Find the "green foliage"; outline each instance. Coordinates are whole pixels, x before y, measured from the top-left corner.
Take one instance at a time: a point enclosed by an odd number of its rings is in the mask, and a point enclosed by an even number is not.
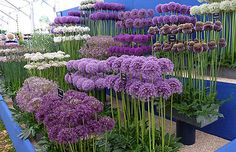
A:
[[[55,44],[53,40],[53,36],[49,34],[34,33],[32,36],[32,39],[27,43],[29,43],[28,46],[30,49],[38,50],[40,51],[45,50],[47,52],[54,52],[59,50],[59,47]]]

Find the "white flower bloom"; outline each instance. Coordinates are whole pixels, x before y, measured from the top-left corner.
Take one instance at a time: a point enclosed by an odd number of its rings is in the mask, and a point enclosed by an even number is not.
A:
[[[220,4],[215,2],[213,3],[211,3],[208,8],[209,8],[209,10],[211,14],[215,13],[219,13],[220,11]]]
[[[200,13],[203,14],[208,14],[209,12],[209,7],[208,9],[209,5],[210,4],[204,4],[200,5]]]
[[[200,7],[198,6],[194,6],[190,8],[190,13],[191,15],[195,15],[200,14]]]
[[[75,37],[75,41],[76,40],[78,41],[82,39],[81,35],[76,35]]]
[[[230,8],[233,12],[234,11],[236,10],[236,0],[232,0],[230,4]]]
[[[63,57],[68,58],[70,58],[70,56],[71,55],[67,54]]]
[[[59,37],[54,37],[54,42],[57,43],[58,43],[62,42],[62,37],[58,36]]]
[[[61,51],[57,51],[58,54],[63,54],[64,56],[65,52]]]
[[[230,9],[231,1],[222,1],[220,4],[220,9],[224,11],[230,11]]]
[[[23,67],[28,70],[35,69],[37,67],[31,64],[28,64]]]

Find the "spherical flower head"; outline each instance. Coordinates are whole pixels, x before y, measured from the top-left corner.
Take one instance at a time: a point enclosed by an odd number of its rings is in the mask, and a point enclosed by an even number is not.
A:
[[[149,27],[148,33],[152,35],[154,35],[158,33],[158,27],[154,26],[156,27]]]
[[[193,27],[194,27],[192,23],[185,23],[182,28],[182,32],[185,33],[189,34],[193,32]]]
[[[111,71],[112,70],[112,66],[113,62],[118,58],[114,56],[112,56],[110,57],[106,60],[108,70]]]
[[[144,62],[144,59],[141,57],[135,57],[130,64],[129,69],[130,73],[134,76],[141,76],[141,72],[142,66]]]
[[[49,140],[53,142],[58,142],[59,141],[57,137],[62,128],[64,128],[64,126],[60,124],[57,124],[48,128],[47,129]]]
[[[124,11],[124,19],[128,19],[132,17],[131,16],[130,11],[126,11],[125,13]]]
[[[86,71],[85,70],[86,66],[88,63],[88,62],[84,60],[85,61],[80,61],[78,64],[78,68],[77,68],[80,73],[85,73]]]
[[[111,119],[113,118],[107,117],[103,117],[99,119],[99,123],[101,127],[102,129],[103,127],[104,132],[109,131],[111,131],[115,126],[115,120]]]
[[[116,23],[116,27],[120,29],[124,29],[125,27],[125,26],[124,22],[121,21],[117,21]]]
[[[115,75],[109,75],[105,77],[105,84],[108,89],[112,89],[114,86],[116,79],[118,79],[119,76]]]
[[[163,16],[159,16],[158,18],[157,16],[157,24],[162,24],[163,22]]]
[[[140,86],[138,93],[139,97],[142,101],[149,101],[151,97],[155,97],[156,95],[156,90],[154,84],[150,83],[144,83],[144,84]]]
[[[195,31],[199,32],[203,31],[204,23],[200,21],[196,22],[195,26],[194,30],[195,28]]]
[[[82,85],[84,81],[89,80],[86,78],[79,78],[77,81],[75,86],[76,86],[78,90],[82,90]]]
[[[163,49],[162,47],[163,51],[165,51],[167,52],[171,50],[172,46],[172,44],[170,43],[164,43],[163,45]]]
[[[160,4],[156,6],[155,9],[158,13],[162,13],[162,8],[161,10],[162,4]]]
[[[185,17],[186,16],[180,15],[178,17],[178,22],[181,23],[185,23],[186,22]]]
[[[201,14],[201,11],[199,6],[194,6],[190,8],[190,14],[193,15]]]
[[[153,51],[158,52],[162,51],[162,44],[160,42],[156,42],[153,46]]]
[[[177,15],[171,15],[169,19],[171,21],[169,22],[173,24],[178,22],[178,18]]]
[[[107,62],[105,60],[103,61],[99,61],[98,64],[98,72],[100,73],[104,73],[109,72],[109,70],[107,66]]]
[[[236,1],[231,1],[230,5],[230,9],[233,11],[235,11],[236,7]]]
[[[140,12],[136,9],[131,10],[131,13],[130,14],[132,19],[134,19],[138,18],[138,12]]]
[[[193,51],[193,47],[195,43],[194,41],[189,41],[187,45],[187,49],[190,51]]]
[[[208,14],[209,12],[209,4],[203,4],[199,6],[200,8],[200,14]]]
[[[148,9],[147,11],[148,17],[153,17],[154,15],[154,10],[152,9]]]
[[[157,81],[155,84],[156,95],[159,97],[161,97],[165,99],[168,99],[172,94],[170,85],[165,81]]]
[[[203,51],[203,47],[201,43],[195,43],[193,46],[193,52],[198,53],[204,52]]]
[[[213,40],[209,42],[208,43],[209,50],[214,50],[217,46],[215,41]]]
[[[123,58],[119,57],[120,58],[115,59],[112,64],[112,70],[117,73],[120,72],[120,68],[123,61]]]
[[[174,12],[176,9],[176,3],[175,2],[172,2],[168,3],[168,10],[172,12]]]
[[[214,24],[212,22],[208,21],[206,23],[205,21],[204,27],[203,27],[205,31],[210,31],[214,29]]]
[[[166,81],[169,85],[171,90],[171,93],[174,94],[176,93],[181,94],[183,90],[183,85],[182,84],[178,79],[174,78],[169,78],[171,79],[167,79]]]
[[[176,25],[174,24],[171,26],[170,27],[171,34],[177,34],[179,31],[179,27]]]
[[[170,34],[171,33],[171,29],[169,25],[167,24],[166,24],[160,28],[160,34],[165,35]]]
[[[222,37],[219,41],[219,47],[221,48],[225,48],[227,45],[227,43],[225,39],[223,38]]]
[[[147,11],[144,9],[140,9],[138,12],[138,17],[141,18],[146,18],[147,16]]]
[[[164,13],[169,11],[168,6],[168,4],[162,4],[161,7],[161,11],[164,12]]]
[[[66,66],[68,71],[71,71],[73,68],[73,64],[75,61],[76,60],[71,60],[67,62]]]
[[[138,98],[139,94],[139,89],[142,85],[144,83],[138,80],[136,81],[134,81],[130,86],[128,89],[128,93],[133,97]]]
[[[181,8],[181,4],[177,3],[176,2],[176,7],[175,12],[180,13]]]
[[[57,138],[59,142],[59,143],[66,144],[70,143],[72,144],[77,142],[79,138],[78,134],[76,132],[75,128],[62,128],[58,134]]]
[[[83,103],[84,103],[89,107],[91,108],[93,112],[99,113],[103,111],[103,106],[104,106],[102,102],[99,101],[99,100],[92,96],[88,96],[83,99]],[[90,113],[88,110],[88,115]],[[79,106],[78,108],[80,108]]]
[[[89,79],[87,80],[85,80],[82,84],[82,90],[86,91],[90,91],[94,89],[95,88],[95,84],[94,81],[93,81]]]
[[[177,49],[177,44],[176,43],[174,44],[173,45],[171,49],[172,52],[178,52]]]
[[[185,50],[185,46],[184,43],[179,43],[175,46],[177,47],[177,51],[180,52],[184,51]]]
[[[122,80],[121,77],[118,77],[115,81],[113,88],[115,90],[113,91],[120,92],[125,90],[125,85],[126,87],[125,81]]]
[[[105,82],[106,82],[105,78],[98,78],[95,82],[95,87],[98,89],[102,89],[106,88]]]
[[[207,44],[208,43],[202,42],[203,52],[205,52],[209,50],[209,48]]]
[[[85,68],[86,73],[90,74],[94,74],[98,73],[98,64],[93,62],[89,63],[88,63]]]
[[[220,3],[214,2],[215,3],[211,3],[208,8],[210,9],[208,10],[212,13],[219,13],[220,11]]]
[[[120,20],[124,20],[125,19],[124,16],[124,12],[122,11],[123,12],[119,12],[118,15],[118,19]]]
[[[65,76],[65,78],[64,78],[67,83],[70,84],[72,83],[72,78],[70,74],[68,72]]]
[[[120,71],[122,73],[128,74],[129,72],[129,67],[132,61],[132,58],[125,58],[121,64]]]
[[[142,71],[142,77],[145,79],[149,80],[153,80],[157,77],[160,77],[162,73],[161,74],[161,69],[158,63],[158,59],[157,61],[148,60],[150,61],[146,61],[143,63],[141,71]]]
[[[183,14],[187,14],[188,8],[189,7],[185,5],[181,5],[180,12]]]
[[[158,63],[161,68],[161,72],[164,74],[166,74],[170,72],[170,73],[173,72],[174,68],[174,65],[172,61],[166,58],[160,58],[159,60],[158,58]]]
[[[224,11],[230,11],[231,1],[222,1],[220,4],[220,9]]]
[[[218,32],[220,32],[221,31],[223,27],[221,22],[220,21],[216,21],[214,24],[214,30]]]
[[[138,18],[134,20],[133,25],[134,28],[142,28],[142,20]]]
[[[125,22],[125,27],[128,28],[132,28],[133,26],[134,20],[130,18],[128,19],[126,19]]]

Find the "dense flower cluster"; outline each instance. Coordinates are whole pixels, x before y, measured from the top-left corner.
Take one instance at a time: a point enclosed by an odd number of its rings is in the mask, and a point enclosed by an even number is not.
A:
[[[183,33],[188,34],[196,32],[210,31],[215,30],[213,31],[220,32],[222,29],[222,23],[220,21],[212,22],[203,22],[197,21],[195,25],[191,23],[187,23],[178,25],[172,24],[174,25],[170,25],[166,24],[160,28],[156,27],[150,27],[148,32],[153,35],[158,34],[158,33],[162,35],[174,34]]]
[[[84,46],[80,49],[80,53],[82,57],[89,58],[104,59],[108,57],[108,49],[112,46],[121,46],[121,43],[114,41],[114,39],[110,36],[94,36],[90,38],[89,38]]]
[[[210,14],[217,13],[218,13],[222,11],[225,12],[231,12],[236,10],[236,1],[234,0],[231,1],[227,0],[226,1],[216,2],[215,2],[208,4],[203,4],[199,6],[192,6],[190,10],[191,15]]]
[[[123,42],[129,42],[142,43],[146,43],[150,42],[151,38],[151,35],[146,35],[136,34],[138,35],[130,34],[132,35],[128,34],[121,34],[114,37],[115,42],[116,41]]]
[[[16,97],[16,101],[19,107],[24,111],[31,112],[35,112],[39,109],[40,105],[47,101],[42,99],[45,96],[52,95],[56,95],[57,93],[58,85],[53,82],[43,78],[35,77],[30,77],[24,81],[23,86],[17,93]]]
[[[55,43],[59,43],[67,41],[71,41],[76,40],[77,41],[90,39],[88,38],[92,37],[88,34],[83,34],[85,35],[77,34],[79,35],[64,36],[56,36],[54,37],[54,41]]]
[[[132,47],[128,46],[112,46],[114,47],[110,47],[108,50],[108,54],[112,56],[130,55],[141,56],[146,54],[150,54],[152,52],[152,48],[149,46],[136,46]]]
[[[109,12],[96,12],[92,14],[88,17],[92,20],[96,20],[94,21],[99,20],[118,20],[118,17],[117,13]]]
[[[120,29],[134,28],[139,29],[151,26],[153,25],[152,20],[152,18],[145,18],[141,19],[137,18],[138,19],[129,19],[121,21],[117,21],[116,23],[116,27]]]
[[[184,5],[178,4],[180,3],[171,2],[167,4],[159,4],[156,6],[156,10],[158,13],[162,13],[173,12],[183,14],[190,14],[190,6]]]
[[[139,9],[134,9],[130,11],[120,12],[119,11],[118,16],[119,20],[123,20],[134,19],[140,18],[138,19],[148,18],[152,18],[154,15],[154,10],[150,9],[146,10],[147,9],[143,9],[137,10]]]
[[[65,24],[79,24],[80,22],[80,17],[74,16],[64,16],[62,17],[57,17],[54,19],[54,23],[57,24],[61,25],[62,23],[62,25]]]
[[[49,139],[54,142],[62,144],[71,144],[79,142],[77,141],[85,140],[93,138],[113,129],[115,125],[115,121],[109,117],[100,116],[99,113],[103,111],[103,105],[100,101],[93,97],[87,95],[87,94],[80,92],[69,90],[65,94],[61,100],[58,96],[50,95],[44,98],[45,101],[40,107],[36,114],[36,119],[44,124],[48,132]]]
[[[47,69],[53,67],[64,67],[66,65],[66,61],[63,61],[66,59],[70,57],[70,55],[63,53],[65,52],[57,51],[59,52],[47,53],[43,54],[39,52],[35,53],[29,54],[28,53],[24,55],[25,59],[29,62],[23,67],[26,69],[30,70],[34,69],[41,70]]]
[[[56,33],[60,34],[61,32],[61,34],[70,33],[79,33],[83,34],[81,33],[86,33],[90,32],[90,28],[88,27],[76,26],[77,25],[73,26],[59,26],[53,29],[52,28],[52,33]]]
[[[190,23],[195,24],[196,22],[196,18],[194,17],[182,15],[171,15],[169,16],[162,16],[154,17],[152,20],[153,25],[169,24],[177,24]]]
[[[219,48],[223,48],[227,46],[225,39],[221,38],[219,44],[217,45],[218,44],[214,41],[213,40],[207,43],[198,41],[199,40],[191,41],[190,41],[186,43],[178,42],[180,43],[166,43],[168,42],[161,44],[163,43],[157,42],[153,45],[153,51],[158,52],[164,51],[165,52],[170,52],[168,51],[175,52],[182,52],[187,50],[192,52],[197,53],[206,52],[210,50],[214,50],[218,45]]]
[[[122,4],[118,3],[112,3],[100,2],[96,2],[94,8],[97,10],[111,10],[118,11],[126,9],[124,8],[126,7]]]
[[[167,58],[162,58],[158,59],[154,57],[140,57],[124,55],[120,57],[110,57],[106,60],[100,61],[88,58],[79,60],[73,60],[68,62],[67,67],[68,71],[78,71],[70,75],[69,73],[65,76],[65,80],[69,83],[74,85],[79,89],[86,91],[85,89],[105,88],[112,89],[117,92],[125,91],[127,93],[133,96],[141,99],[147,101],[152,97],[162,97],[166,99],[175,93],[182,93],[182,84],[178,80],[173,78],[169,79],[164,79],[163,76],[173,71],[174,67],[173,63]],[[79,77],[78,75],[96,75],[96,80],[87,79],[83,77]],[[124,80],[120,74],[121,73],[125,74],[128,77]],[[111,73],[109,72],[116,73],[115,75],[105,75]]]
[[[81,12],[79,11],[69,11],[68,14],[68,16],[75,16],[80,17],[81,16]]]

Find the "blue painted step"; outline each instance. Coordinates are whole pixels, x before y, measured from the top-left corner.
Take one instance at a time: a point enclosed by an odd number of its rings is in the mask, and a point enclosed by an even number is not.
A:
[[[233,141],[229,143],[217,150],[214,152],[236,152],[236,139],[234,140]]]

